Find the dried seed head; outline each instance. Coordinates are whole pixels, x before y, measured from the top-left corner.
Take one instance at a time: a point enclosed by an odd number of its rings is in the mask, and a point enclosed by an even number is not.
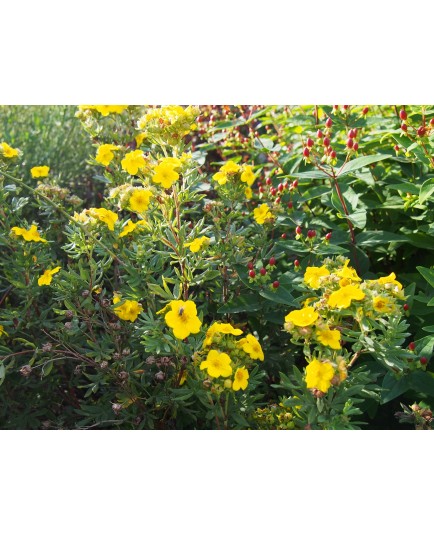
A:
[[[121,371],[120,373],[119,371],[118,378],[121,380],[125,380],[129,377],[129,373],[125,371]]]
[[[20,372],[22,376],[26,377],[30,376],[30,375],[32,371],[32,367],[29,365],[25,365],[20,368]]]
[[[105,308],[109,307],[110,305],[110,300],[106,299],[103,299],[101,302],[101,306]]]
[[[104,370],[105,368],[106,370],[108,366],[108,362],[106,360],[102,360],[104,361],[101,361],[100,366],[100,368]]]
[[[50,342],[46,342],[48,343],[43,344],[42,349],[43,352],[47,352],[47,353],[51,352],[52,348],[52,344]]]
[[[124,350],[123,348],[122,354],[123,356],[127,356],[130,355],[131,351],[129,348],[125,348]]]
[[[82,292],[82,297],[86,298],[90,295],[90,291],[88,290],[86,290]]]
[[[122,359],[122,355],[120,353],[116,352],[113,355],[113,359],[117,361],[121,360]]]
[[[117,331],[121,329],[120,323],[116,322],[111,322],[113,323],[109,323],[108,325],[113,331]]]
[[[118,415],[122,409],[122,405],[118,403],[113,403],[112,405],[112,409],[115,414]]]
[[[156,360],[154,356],[149,356],[145,361],[146,364],[148,365],[152,365],[156,363]]]
[[[157,381],[163,381],[165,378],[165,373],[162,371],[160,371],[156,373],[155,376],[154,376]]]
[[[73,311],[69,310],[68,309],[65,313],[66,318],[70,320],[71,319],[75,316],[74,315]]]

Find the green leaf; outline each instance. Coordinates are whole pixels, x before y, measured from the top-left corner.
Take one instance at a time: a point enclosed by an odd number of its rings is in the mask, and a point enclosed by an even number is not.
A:
[[[242,295],[238,296],[231,300],[231,302],[224,305],[218,309],[218,312],[222,314],[231,313],[250,312],[254,312],[262,309],[257,296],[252,294],[248,295]]]
[[[430,269],[420,266],[416,266],[416,268],[419,272],[426,280],[433,288],[434,286],[434,270]]]
[[[273,302],[287,305],[296,305],[293,297],[289,290],[282,285],[280,285],[278,289],[274,290],[267,289],[263,289],[258,293],[263,297]]]
[[[0,362],[0,385],[2,384],[5,378],[5,367],[3,362]]]
[[[383,390],[381,397],[381,404],[385,404],[389,402],[407,391],[410,387],[410,381],[408,375],[398,379],[390,372],[385,375],[382,386]]]
[[[357,235],[356,238],[357,244],[363,246],[372,246],[384,244],[388,244],[391,242],[408,242],[408,237],[404,235],[400,235],[393,233],[385,231],[364,231]]]
[[[430,396],[434,396],[434,379],[431,373],[422,371],[414,371],[410,376],[410,387],[417,392],[426,394]]]
[[[340,213],[337,214],[338,217],[342,219],[347,219],[351,221],[355,227],[362,229],[366,226],[367,218],[367,211],[363,209],[355,212],[351,214],[347,215]]]
[[[351,161],[347,164],[344,164],[338,172],[338,177],[344,176],[354,171],[368,166],[373,163],[390,158],[392,155],[380,154],[376,154],[378,155],[365,156],[357,158]]]
[[[422,204],[431,197],[434,192],[434,178],[433,178],[426,180],[422,185],[420,190],[419,199],[419,203]]]
[[[253,145],[256,149],[264,149],[271,150],[274,146],[274,141],[270,139],[265,137],[261,137],[259,138],[255,138]]]

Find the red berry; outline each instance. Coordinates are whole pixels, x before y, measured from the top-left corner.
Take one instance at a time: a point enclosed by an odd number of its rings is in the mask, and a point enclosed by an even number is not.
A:
[[[275,257],[271,257],[269,261],[269,265],[273,266],[276,265],[276,261]]]
[[[336,151],[332,150],[330,153],[330,157],[334,159],[334,157],[335,159],[337,155]]]
[[[430,121],[430,125],[433,126],[434,126],[434,119],[433,117]]]
[[[307,158],[308,156],[309,158],[310,152],[309,150],[306,146],[303,151],[303,156]]]
[[[326,147],[330,146],[330,139],[327,137],[325,137],[323,141],[324,146]]]
[[[364,107],[362,111],[363,115],[365,115],[369,112],[369,108],[368,107]]]
[[[295,231],[297,235],[298,235],[302,234],[302,230],[300,226],[297,226]]]
[[[247,266],[249,270],[251,270],[255,267],[254,266],[253,262],[249,262]]]
[[[266,184],[269,185],[273,184],[272,183],[272,181],[270,177],[269,176],[266,180]]]
[[[270,193],[272,196],[276,195],[277,191],[277,189],[273,187],[271,188],[270,189]]]
[[[353,139],[349,138],[346,143],[347,148],[351,149],[351,147],[352,149],[354,144]]]
[[[407,114],[405,110],[403,109],[401,109],[399,113],[399,116],[402,121],[405,121],[407,118]]]
[[[279,198],[278,196],[275,200],[276,205],[277,204],[280,204],[281,200],[280,196]]]
[[[336,110],[338,110],[339,106],[337,105],[333,105],[333,109]]]
[[[401,124],[401,128],[403,131],[407,131],[408,128],[406,124],[404,123]]]
[[[409,306],[406,302],[403,306],[404,311],[408,311],[409,310]]]
[[[284,232],[281,236],[282,239],[286,239],[287,238],[287,234],[285,233]]]
[[[426,365],[428,361],[429,360],[425,357],[421,357],[420,359],[420,363],[423,365]]]
[[[293,203],[294,202],[290,201],[287,203],[287,207],[290,209],[294,208],[293,207]]]
[[[415,349],[415,342],[410,342],[408,346],[408,348],[410,351],[414,351]]]
[[[264,187],[262,186],[259,187],[259,192],[262,193],[266,192],[265,191]]]
[[[260,274],[264,276],[265,275],[267,274],[267,270],[265,268],[261,268],[260,270]]]
[[[294,266],[297,267],[300,265],[300,262],[297,258],[294,262]]]
[[[417,131],[418,136],[422,137],[425,136],[426,132],[426,128],[424,126],[420,126]]]
[[[330,232],[325,235],[325,239],[328,241],[331,239],[332,235],[332,233]]]
[[[327,128],[331,128],[331,127],[333,123],[333,122],[330,117],[326,120],[325,124]]]
[[[310,147],[308,148],[313,147],[314,143],[314,141],[310,138],[308,138],[307,141],[307,146]]]
[[[315,237],[316,235],[316,231],[314,230],[308,230],[307,235],[308,239],[309,237],[310,239]]]
[[[344,110],[347,110],[349,107],[349,105],[343,105]]]
[[[283,191],[284,187],[284,186],[281,182],[278,186],[278,191],[281,192]]]
[[[317,130],[317,138],[320,139],[323,137],[323,134],[321,130]]]
[[[395,145],[394,148],[395,151],[398,152],[399,152],[400,149],[398,145]]]
[[[357,151],[359,147],[358,143],[356,143],[358,142],[354,143],[353,148],[354,151]]]
[[[256,274],[254,270],[250,270],[249,273],[249,277],[251,278],[255,278]]]
[[[355,138],[356,136],[356,131],[353,129],[351,129],[348,134],[348,137],[351,138]]]
[[[274,281],[272,284],[273,288],[277,289],[280,285],[279,281]]]
[[[292,186],[294,189],[298,187],[298,180],[294,180],[292,183]]]

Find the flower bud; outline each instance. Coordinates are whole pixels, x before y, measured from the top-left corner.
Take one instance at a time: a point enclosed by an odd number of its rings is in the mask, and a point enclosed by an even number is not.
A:
[[[20,372],[23,377],[29,377],[32,371],[32,367],[29,365],[25,365],[20,368]]]

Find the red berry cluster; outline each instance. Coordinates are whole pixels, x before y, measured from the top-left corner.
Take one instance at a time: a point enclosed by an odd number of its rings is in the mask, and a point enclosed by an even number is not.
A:
[[[425,117],[424,115],[422,119],[422,124],[418,126],[414,126],[409,122],[408,117],[407,111],[402,107],[399,112],[399,117],[401,121],[401,129],[404,133],[408,133],[410,127],[414,134],[415,132],[419,138],[423,138],[429,136],[434,127],[434,118],[431,119],[427,125]]]
[[[249,262],[247,265],[248,270],[249,281],[252,282],[254,281],[260,284],[266,283],[270,278],[270,274],[274,271],[277,262],[275,257],[271,257],[268,261],[268,265],[267,269],[264,262],[260,261],[257,264],[256,268],[259,272],[255,271],[255,266],[253,262]],[[276,290],[280,285],[279,281],[277,280],[272,282],[271,287]]]

